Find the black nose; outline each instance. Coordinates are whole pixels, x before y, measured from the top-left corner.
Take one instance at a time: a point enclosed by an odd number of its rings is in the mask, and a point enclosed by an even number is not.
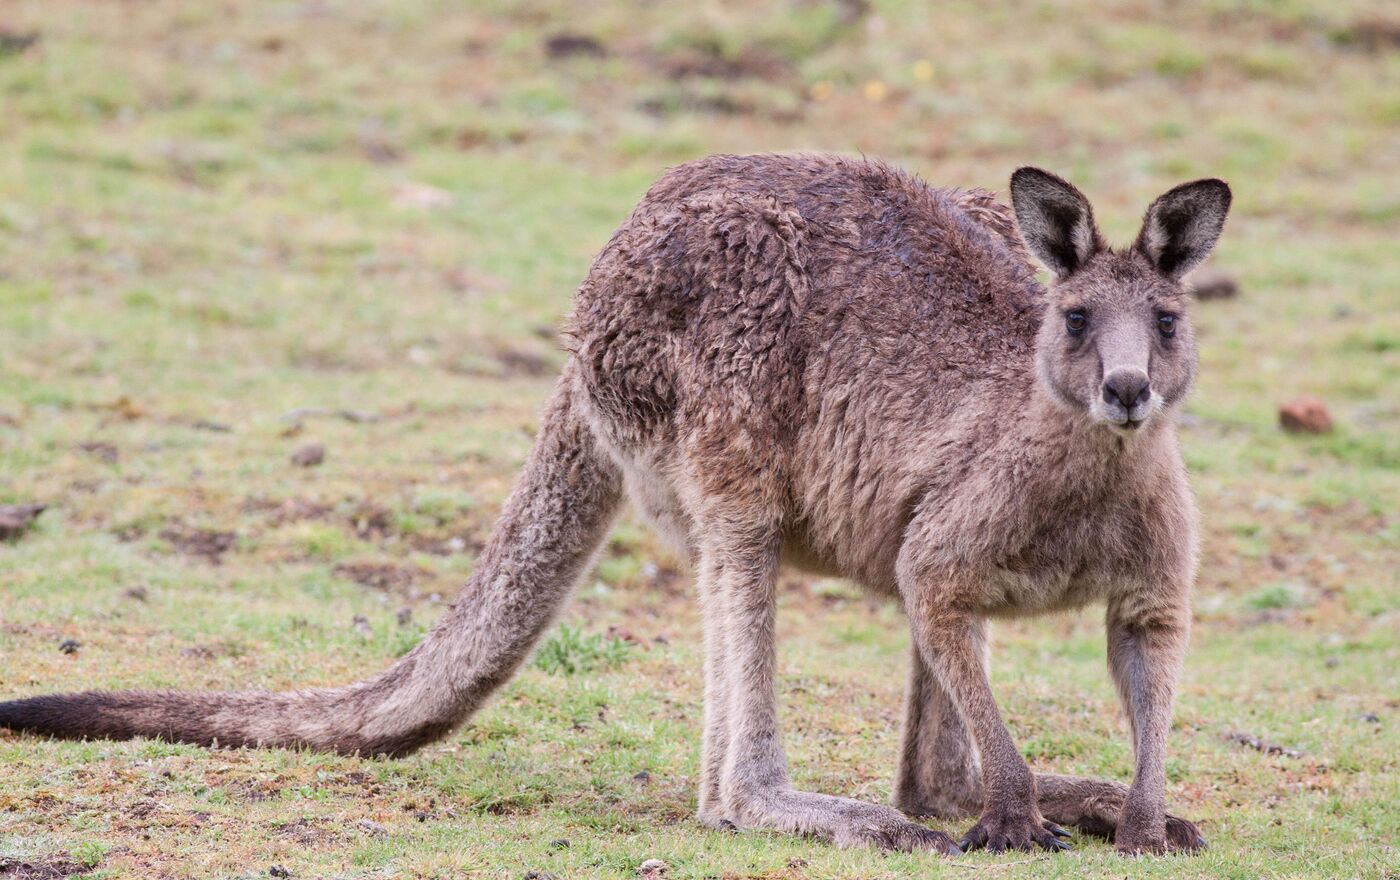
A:
[[[1127,409],[1146,402],[1150,397],[1150,382],[1146,375],[1137,371],[1116,371],[1104,380],[1102,394],[1106,403],[1117,403]]]

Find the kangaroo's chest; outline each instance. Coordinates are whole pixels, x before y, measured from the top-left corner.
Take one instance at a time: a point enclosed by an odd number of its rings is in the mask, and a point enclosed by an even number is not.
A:
[[[1052,520],[1007,545],[1004,551],[987,560],[979,577],[982,609],[989,614],[1023,614],[1075,609],[1110,598],[1115,590],[1128,584],[1123,574],[1132,570],[1134,555],[1142,551],[1144,530],[1140,518],[1125,510],[1110,508]]]

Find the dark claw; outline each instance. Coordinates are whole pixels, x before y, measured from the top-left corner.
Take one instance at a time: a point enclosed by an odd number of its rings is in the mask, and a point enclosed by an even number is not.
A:
[[[1042,845],[1045,849],[1053,851],[1068,851],[1072,849],[1071,845],[1055,837],[1051,837],[1047,842],[1042,842]]]
[[[1071,833],[1066,830],[1062,827],[1048,820],[1043,824],[1047,831],[1059,838],[1067,838],[1071,837]]]

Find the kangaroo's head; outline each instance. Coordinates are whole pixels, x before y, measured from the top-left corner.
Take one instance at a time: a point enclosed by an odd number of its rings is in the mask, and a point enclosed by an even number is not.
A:
[[[1012,199],[1020,232],[1028,248],[1055,276],[1037,343],[1037,378],[1056,401],[1124,434],[1136,431],[1156,414],[1184,399],[1195,374],[1197,354],[1182,278],[1208,255],[1220,236],[1232,197],[1229,187],[1219,179],[1205,179],[1177,186],[1155,200],[1148,209],[1140,232],[1130,248],[1109,249],[1095,223],[1089,202],[1077,188],[1059,177],[1034,167],[1017,169],[1011,180]]]

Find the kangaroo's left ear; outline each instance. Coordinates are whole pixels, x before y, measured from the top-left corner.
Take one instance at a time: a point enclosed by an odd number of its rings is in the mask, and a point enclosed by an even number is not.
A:
[[[1179,279],[1202,262],[1214,247],[1222,231],[1232,198],[1231,190],[1224,181],[1211,178],[1179,185],[1156,199],[1147,210],[1142,228],[1134,246],[1162,273],[1172,279]]]

